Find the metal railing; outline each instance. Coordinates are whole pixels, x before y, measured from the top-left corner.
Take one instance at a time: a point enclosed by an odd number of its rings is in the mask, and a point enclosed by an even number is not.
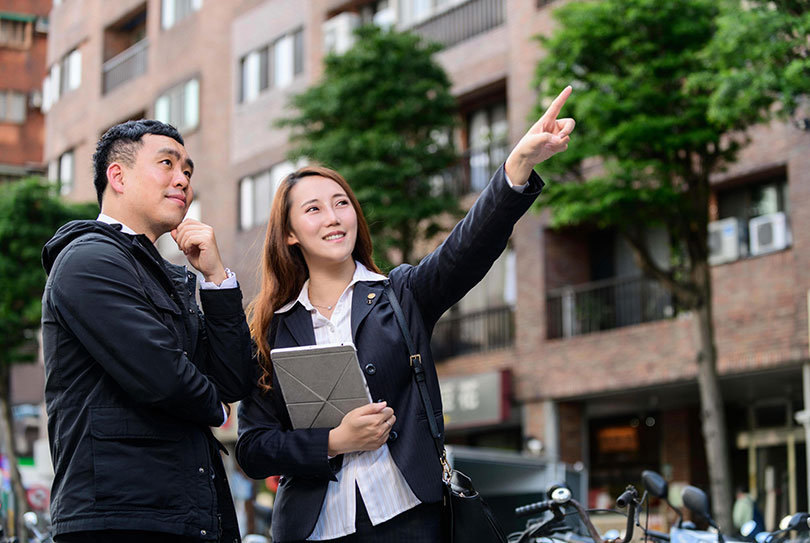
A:
[[[506,160],[509,150],[508,143],[502,142],[467,150],[461,156],[458,163],[444,171],[441,175],[443,188],[457,197],[474,192],[479,192],[483,190],[498,167]]]
[[[639,277],[610,278],[611,279],[547,291],[547,335],[549,339],[569,337],[669,318],[677,313],[677,305],[672,294],[657,281],[649,278]]]
[[[512,346],[514,342],[514,312],[512,307],[506,306],[458,315],[450,314],[439,320],[435,327],[431,344],[431,349],[435,360],[439,360],[470,353],[481,352]]]
[[[103,93],[105,94],[124,83],[144,73],[147,67],[147,61],[148,43],[147,39],[143,39],[117,55],[104,62],[102,69],[103,75]]]
[[[458,43],[497,26],[504,22],[505,14],[504,0],[471,0],[455,6],[409,28],[414,33],[419,35],[427,41],[438,43],[445,47],[450,47]]]

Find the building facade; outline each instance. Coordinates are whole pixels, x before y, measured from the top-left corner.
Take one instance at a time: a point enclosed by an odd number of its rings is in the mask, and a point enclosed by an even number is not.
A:
[[[210,0],[61,0],[51,10],[46,79],[43,88],[46,140],[44,157],[51,179],[60,180],[66,198],[94,200],[90,160],[96,140],[112,125],[131,118],[154,117],[171,122],[181,129],[196,165],[194,215],[214,226],[226,264],[237,272],[248,301],[257,290],[260,251],[273,194],[279,180],[296,166],[287,161],[287,133],[273,124],[284,115],[288,97],[319,80],[324,52],[350,47],[352,28],[367,21],[411,30],[445,46],[436,57],[449,73],[459,105],[460,128],[456,136],[462,156],[455,188],[469,202],[527,128],[536,97],[532,84],[536,64],[543,54],[533,36],[553,31],[551,11],[557,4],[541,0],[245,0],[226,2]],[[580,467],[588,473],[593,504],[640,479],[641,469],[656,469],[674,484],[707,485],[696,378],[694,321],[664,290],[639,275],[626,246],[614,232],[548,229],[546,214],[527,215],[518,224],[508,250],[487,278],[439,323],[435,338],[450,443],[511,449]],[[715,180],[712,208],[714,299],[722,393],[727,407],[735,482],[751,486],[772,517],[807,508],[804,432],[794,418],[803,407],[802,365],[808,362],[807,292],[810,287],[810,211],[802,206],[810,191],[810,132],[792,124],[776,123],[755,130],[737,165]],[[171,258],[180,258],[166,242],[160,248]]]
[[[51,6],[51,0],[1,0],[0,5],[0,66],[4,68],[0,72],[0,181],[15,179],[43,173],[44,116],[41,111],[41,83],[45,71],[48,28],[48,16]]]

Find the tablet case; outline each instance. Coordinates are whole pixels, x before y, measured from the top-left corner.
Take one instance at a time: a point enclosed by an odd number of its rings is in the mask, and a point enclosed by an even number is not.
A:
[[[369,403],[364,379],[360,369],[355,347],[350,344],[331,344],[277,349],[271,350],[271,357],[281,389],[294,429],[307,428],[333,428],[339,425],[344,415],[353,409]]]

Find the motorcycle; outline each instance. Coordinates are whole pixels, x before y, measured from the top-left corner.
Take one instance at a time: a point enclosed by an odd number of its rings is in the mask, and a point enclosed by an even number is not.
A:
[[[542,513],[544,517],[529,519],[525,531],[509,534],[508,543],[532,543],[551,539],[577,543],[628,543],[632,540],[634,526],[637,525],[637,514],[639,506],[643,500],[632,485],[628,485],[626,489],[616,500],[617,507],[621,509],[627,508],[627,523],[624,538],[620,538],[618,533],[609,534],[603,539],[591,521],[589,514],[578,501],[573,498],[570,488],[563,484],[555,484],[548,488],[546,494],[549,499],[516,508],[514,513],[519,516]],[[565,521],[569,514],[577,514],[585,530],[584,534],[580,528]],[[572,513],[567,512],[568,508],[574,509]]]

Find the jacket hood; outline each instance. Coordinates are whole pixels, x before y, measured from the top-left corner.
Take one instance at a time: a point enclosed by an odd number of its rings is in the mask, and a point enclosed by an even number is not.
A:
[[[88,233],[100,233],[115,239],[121,234],[119,228],[102,222],[97,220],[75,220],[67,223],[58,229],[54,235],[44,246],[42,252],[42,262],[46,273],[50,274],[54,262],[61,251],[74,240]]]

